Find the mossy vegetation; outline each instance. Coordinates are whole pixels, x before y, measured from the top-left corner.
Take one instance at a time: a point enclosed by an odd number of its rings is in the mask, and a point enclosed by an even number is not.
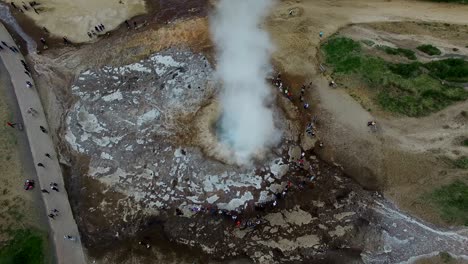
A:
[[[417,47],[417,49],[431,56],[438,55],[442,54],[441,53],[441,52],[438,48],[434,46],[429,44],[424,44],[426,45],[421,45]]]
[[[0,263],[5,264],[44,264],[44,243],[43,236],[37,231],[27,229],[25,230],[18,230],[14,231],[13,238],[9,241],[7,245],[0,249]]]
[[[452,256],[449,253],[445,252],[440,252],[439,255],[440,258],[443,263],[449,263],[453,261],[454,260]]]
[[[468,61],[461,59],[444,59],[446,60],[433,61],[423,65],[430,71],[431,75],[445,81],[454,82],[458,82],[463,83],[468,82]]]
[[[406,63],[391,63],[379,57],[363,54],[361,43],[345,37],[336,37],[329,40],[322,48],[326,57],[326,63],[332,66],[334,71],[334,77],[355,77],[366,83],[374,97],[374,101],[385,110],[413,117],[423,116],[438,111],[455,102],[468,99],[468,92],[460,86],[454,85],[454,82],[463,82],[468,81],[468,62],[461,59],[449,59],[425,63],[418,62]]]
[[[460,157],[454,161],[455,168],[456,167],[462,169],[468,169],[468,158],[467,156],[463,156],[461,157]]]
[[[462,144],[462,146],[468,147],[468,138],[467,138],[463,140],[461,144]]]
[[[438,207],[442,217],[443,218],[450,223],[457,224],[462,224],[468,227],[468,185],[461,181],[456,181],[451,184],[443,186],[433,191],[428,197],[431,202]]]
[[[398,55],[403,56],[411,60],[416,60],[417,58],[414,51],[408,49],[398,48],[394,48],[387,46],[378,46],[378,48],[384,51],[388,54],[393,55]]]

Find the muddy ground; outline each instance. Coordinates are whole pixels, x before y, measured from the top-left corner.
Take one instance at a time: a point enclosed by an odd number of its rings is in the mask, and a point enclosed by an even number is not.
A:
[[[402,147],[387,148],[404,134],[388,133],[413,122],[415,127],[420,120],[392,122],[393,118],[378,120],[391,128],[376,136],[371,135],[364,125],[372,116],[344,92],[328,90],[327,79],[318,73],[318,32],[322,30],[328,36],[349,23],[409,19],[422,19],[423,12],[431,12],[431,19],[457,23],[463,22],[466,7],[454,9],[448,5],[417,2],[385,1],[370,2],[366,1],[281,1],[274,9],[264,25],[272,35],[278,49],[272,59],[278,71],[283,73],[284,82],[298,95],[301,84],[313,82],[306,96],[314,106],[311,112],[301,111],[298,102],[287,100],[273,87],[281,113],[295,126],[293,137],[284,142],[284,149],[276,153],[289,171],[284,175],[269,181],[261,161],[254,175],[261,177],[260,187],[249,186],[224,198],[244,197],[239,191],[255,193],[241,212],[217,211],[223,208],[210,200],[188,203],[182,208],[179,203],[168,203],[159,207],[151,206],[147,200],[132,196],[136,185],[114,174],[116,181],[107,181],[108,177],[95,177],[89,170],[121,152],[102,154],[103,149],[95,150],[103,138],[89,118],[78,120],[82,112],[76,104],[87,105],[85,116],[106,117],[99,107],[108,97],[111,108],[115,98],[115,109],[104,111],[134,111],[142,115],[147,112],[138,101],[123,109],[114,86],[112,93],[106,92],[108,75],[103,75],[89,83],[80,79],[84,72],[95,73],[144,62],[151,56],[167,55],[167,49],[176,47],[194,54],[201,54],[213,68],[215,64],[205,16],[208,5],[188,1],[176,9],[163,1],[154,12],[166,18],[163,22],[142,16],[141,21],[148,21],[148,25],[129,30],[123,26],[95,43],[78,46],[52,47],[40,54],[29,54],[28,59],[34,66],[36,79],[62,158],[72,205],[91,260],[103,263],[153,263],[156,258],[162,263],[207,262],[242,257],[261,263],[295,263],[307,261],[315,263],[393,263],[413,260],[420,256],[430,256],[439,251],[447,251],[455,255],[468,255],[462,245],[468,240],[457,231],[444,232],[400,213],[391,202],[373,191],[367,191],[346,176],[350,175],[368,189],[382,190],[406,209],[436,222],[433,211],[414,205],[416,194],[407,201],[403,199],[420,186],[434,179],[427,171],[441,164],[432,156],[426,157],[426,152],[413,153]],[[297,148],[302,143],[305,125],[317,114],[317,137],[325,143],[323,149],[311,143],[301,145],[306,154],[305,160],[310,166],[298,166]],[[278,204],[266,203],[255,207],[263,191],[273,184],[280,186],[275,192],[282,193],[290,181],[286,196],[277,195]],[[170,155],[160,160],[182,160],[184,155],[180,149],[201,149],[195,144],[182,145],[169,139]],[[84,150],[73,146],[65,136],[68,130],[75,130]],[[144,80],[151,74],[142,69],[137,77]],[[456,113],[463,105],[457,105],[444,111]],[[232,218],[234,213],[242,223],[240,229]],[[92,85],[87,96],[82,87]],[[181,209],[183,216],[176,214],[175,206]],[[157,188],[154,204],[160,197]],[[107,117],[108,122],[116,122],[115,118]],[[206,155],[212,163],[220,162]],[[127,85],[130,92],[136,85]],[[110,173],[102,167],[101,174]],[[93,95],[97,100],[93,108]],[[106,135],[109,140],[116,135]],[[405,175],[415,175],[416,180]],[[144,144],[158,145],[151,141]],[[377,160],[368,164],[370,158]],[[94,88],[98,93],[89,93]],[[83,132],[92,133],[86,137]]]

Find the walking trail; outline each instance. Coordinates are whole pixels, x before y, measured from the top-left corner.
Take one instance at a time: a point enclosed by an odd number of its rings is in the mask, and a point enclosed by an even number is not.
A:
[[[42,195],[47,215],[53,208],[59,211],[58,216],[53,219],[49,219],[50,228],[55,246],[57,259],[57,263],[72,264],[86,263],[84,254],[77,226],[68,200],[68,196],[64,186],[64,182],[52,139],[50,135],[41,131],[40,125],[48,129],[47,122],[40,99],[35,87],[28,88],[25,81],[29,81],[34,84],[33,80],[26,74],[21,61],[25,58],[19,53],[15,53],[4,47],[4,51],[0,51],[0,56],[9,73],[24,123],[24,130],[27,135],[34,163],[39,181],[36,185],[35,191],[40,192],[40,189],[45,189],[50,192]],[[0,24],[0,40],[5,42],[10,46],[16,46],[11,36],[2,24]],[[52,182],[58,183],[59,192],[53,191],[49,185]],[[28,113],[28,109],[32,107],[38,113],[34,116]],[[77,239],[74,241],[64,239],[65,235],[71,235]],[[44,167],[37,167],[38,162],[44,164]],[[51,158],[45,156],[46,152],[50,154]]]

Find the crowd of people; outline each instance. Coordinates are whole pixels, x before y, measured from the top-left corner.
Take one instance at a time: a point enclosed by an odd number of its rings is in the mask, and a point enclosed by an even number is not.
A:
[[[280,93],[287,98],[292,101],[294,99],[292,91],[290,87],[286,86],[281,77],[282,77],[280,73],[276,76],[276,77],[272,79],[272,84],[279,89]],[[305,99],[305,95],[306,89],[310,88],[312,83],[310,83],[306,86],[304,83],[301,87],[300,92],[298,98],[304,109],[309,109],[309,104]]]
[[[12,7],[18,10],[23,13],[29,11],[33,11],[37,14],[39,14],[39,10],[37,9],[40,4],[39,2],[33,1],[28,2],[27,5],[24,1],[20,4],[22,5],[18,5],[13,2],[10,3]]]

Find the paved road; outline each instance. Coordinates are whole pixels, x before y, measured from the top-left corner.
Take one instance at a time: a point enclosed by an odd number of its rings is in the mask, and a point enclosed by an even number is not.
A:
[[[48,214],[53,209],[58,209],[59,215],[54,219],[50,219],[49,222],[56,250],[57,262],[65,264],[75,264],[86,263],[82,245],[80,241],[78,229],[72,213],[65,188],[61,170],[57,158],[53,142],[50,135],[41,131],[40,126],[44,127],[48,130],[47,121],[42,106],[41,102],[35,87],[29,89],[26,85],[26,80],[34,84],[33,80],[27,75],[21,62],[25,58],[19,53],[15,53],[11,51],[3,46],[4,50],[0,52],[0,57],[8,70],[24,123],[24,129],[27,135],[34,163],[39,180],[34,191],[38,192],[42,189],[46,189],[50,192],[42,194],[46,210],[43,214]],[[2,24],[0,24],[0,41],[4,41],[10,46],[16,46],[11,36]],[[57,183],[59,192],[53,191],[49,186],[51,182]],[[65,240],[64,235],[70,235],[75,237],[76,241]],[[33,116],[27,112],[31,107],[39,113]],[[44,167],[37,167],[38,162],[44,164]],[[49,153],[51,158],[46,157],[44,153]]]

